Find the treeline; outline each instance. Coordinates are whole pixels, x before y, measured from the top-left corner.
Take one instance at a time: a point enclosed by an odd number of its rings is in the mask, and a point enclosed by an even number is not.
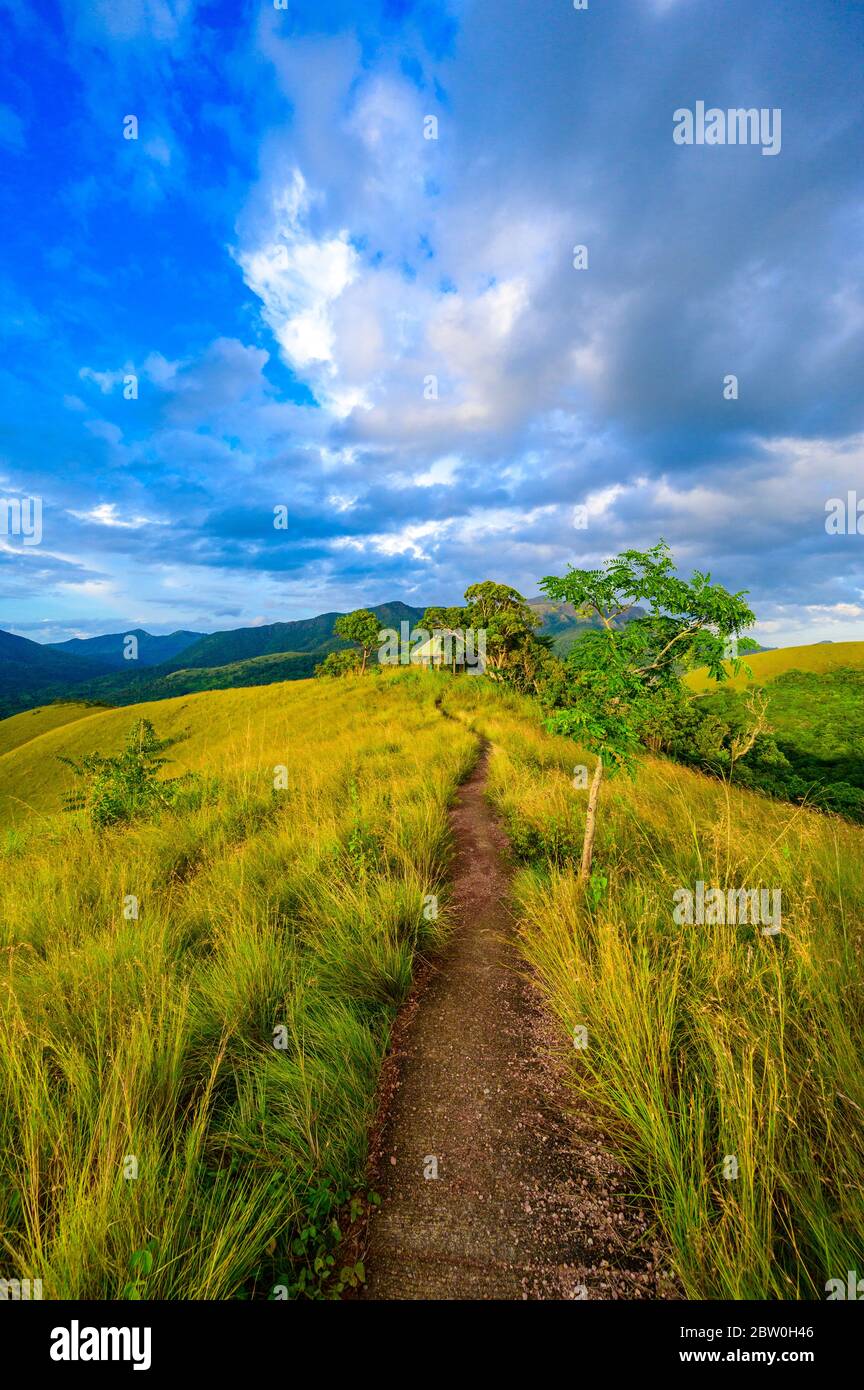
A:
[[[514,587],[489,580],[468,587],[463,606],[427,608],[420,626],[426,633],[480,630],[485,637],[484,675],[540,701],[549,727],[570,734],[614,771],[629,767],[638,748],[667,756],[740,785],[864,822],[864,674],[856,671],[818,674],[790,672],[774,681],[767,692],[755,687],[746,695],[724,685],[728,672],[742,669],[742,656],[756,645],[739,635],[756,621],[742,594],[731,594],[698,570],[688,582],[676,575],[668,547],[662,542],[645,552],[626,551],[595,571],[570,569],[566,575],[546,577],[539,585],[549,598],[574,604],[580,618],[596,621],[562,658],[553,651],[554,637],[537,631],[543,621]],[[378,671],[382,632],[377,617],[366,609],[339,618],[335,631],[353,645],[349,650],[333,653],[315,669],[318,676]],[[683,682],[684,675],[705,665],[718,683],[714,692],[696,696]],[[725,663],[732,638],[737,658]]]

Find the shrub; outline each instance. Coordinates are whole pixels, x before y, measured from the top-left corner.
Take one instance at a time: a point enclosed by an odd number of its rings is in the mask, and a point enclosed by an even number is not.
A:
[[[79,762],[62,756],[58,760],[69,766],[81,780],[81,785],[64,798],[68,810],[86,810],[93,825],[101,828],[173,805],[180,790],[190,784],[191,775],[160,782],[159,773],[167,760],[161,756],[169,742],[159,739],[150,720],[137,720],[129,732],[124,750],[117,756],[108,757],[95,753],[86,756]]]

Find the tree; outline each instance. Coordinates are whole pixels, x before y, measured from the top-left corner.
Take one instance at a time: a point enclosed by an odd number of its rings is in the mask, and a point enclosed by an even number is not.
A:
[[[365,673],[369,655],[380,643],[380,624],[378,619],[370,610],[360,609],[339,617],[334,624],[336,634],[355,644],[360,649],[361,659],[360,673]]]
[[[160,773],[167,760],[161,755],[170,743],[158,738],[151,721],[141,719],[130,729],[123,752],[109,758],[94,752],[85,756],[79,762],[61,755],[58,760],[70,767],[81,780],[81,786],[66,795],[65,803],[68,810],[86,810],[93,824],[99,828],[125,821],[158,808],[172,806],[181,787],[191,782],[189,776],[160,781]]]
[[[358,652],[354,650],[341,650],[328,654],[323,662],[316,665],[314,671],[314,677],[337,677],[358,673],[359,669],[360,657]]]
[[[740,593],[732,594],[698,570],[688,582],[677,577],[669,548],[662,540],[648,551],[626,550],[596,570],[569,569],[563,577],[548,576],[539,585],[550,599],[572,603],[581,617],[597,617],[602,625],[585,633],[573,647],[565,663],[570,678],[559,708],[548,719],[550,729],[570,735],[598,757],[588,799],[580,878],[585,881],[590,876],[599,793],[605,765],[611,773],[632,769],[641,733],[681,686],[681,673],[690,665],[704,665],[715,680],[724,681],[727,640],[753,624],[755,617]],[[615,623],[640,602],[649,605],[648,611],[616,629]],[[734,674],[741,668],[739,659],[729,663]]]
[[[486,669],[495,679],[504,680],[515,675],[526,646],[534,640],[534,632],[542,621],[515,588],[489,580],[470,586],[465,592],[468,626],[485,633]]]

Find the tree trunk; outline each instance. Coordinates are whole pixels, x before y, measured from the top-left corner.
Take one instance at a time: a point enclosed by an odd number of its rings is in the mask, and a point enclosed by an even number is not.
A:
[[[368,651],[365,647],[362,650],[363,653],[362,658],[361,674],[364,674],[367,666]]]
[[[602,757],[598,756],[589,793],[579,880],[585,882],[589,879],[592,864],[597,807],[603,771]]]

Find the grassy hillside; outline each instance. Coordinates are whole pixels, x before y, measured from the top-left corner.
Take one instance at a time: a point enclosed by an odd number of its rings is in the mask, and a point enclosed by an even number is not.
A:
[[[98,712],[94,706],[81,703],[49,705],[30,710],[0,721],[0,756],[57,728],[91,716]]]
[[[381,676],[197,694],[148,706],[105,711],[47,731],[0,758],[7,828],[0,840],[0,957],[6,1001],[0,1031],[0,1235],[18,1275],[43,1278],[47,1297],[121,1297],[130,1281],[129,1257],[155,1239],[154,1270],[136,1291],[153,1297],[260,1297],[280,1283],[294,1293],[336,1241],[327,1225],[340,1198],[361,1191],[367,1127],[391,1016],[408,988],[415,951],[433,948],[446,921],[447,803],[485,736],[492,741],[490,793],[512,836],[521,945],[559,1022],[575,1094],[596,1108],[654,1212],[679,1279],[690,1297],[823,1297],[825,1281],[857,1266],[864,1243],[864,1073],[860,1064],[864,1011],[864,831],[841,820],[771,800],[660,759],[644,758],[635,781],[612,779],[602,789],[594,874],[587,894],[576,880],[586,792],[573,788],[573,765],[592,762],[569,741],[544,734],[535,707],[484,682],[406,671]],[[118,751],[133,720],[142,714],[174,741],[166,773],[197,772],[173,811],[100,833],[58,806],[72,775],[55,756]],[[783,931],[771,938],[751,924],[686,926],[673,919],[674,893],[696,885],[781,891]],[[437,921],[423,913],[431,893],[443,906]],[[587,1028],[587,1049],[572,1046],[578,1026]],[[277,768],[284,766],[287,789],[273,790]]]
[[[303,736],[292,724],[298,709],[305,711],[321,702],[322,688],[318,681],[292,685],[269,685],[256,689],[230,689],[167,699],[154,705],[140,704],[90,712],[91,717],[73,727],[47,730],[37,745],[23,745],[5,756],[0,773],[0,826],[27,822],[34,813],[51,816],[62,810],[64,794],[74,786],[74,773],[57,760],[61,754],[77,761],[91,753],[116,754],[121,750],[128,730],[137,718],[145,716],[153,721],[160,736],[172,740],[170,770],[173,775],[227,768],[236,773],[262,768],[271,754],[273,763],[286,761],[276,756],[283,744]]]
[[[846,815],[864,824],[864,643],[841,643],[781,649],[744,658],[752,671],[752,678],[742,673],[719,686],[707,680],[702,672],[692,674],[687,682],[698,694],[693,715],[703,722],[702,733],[687,729],[677,740],[673,734],[668,750],[685,761],[703,761],[699,749],[714,748],[707,760],[709,767],[717,749],[709,728],[742,729],[748,724],[748,700],[755,690],[765,702],[766,733],[735,767],[733,775],[738,782],[796,802],[805,802]]]
[[[148,671],[132,678],[126,673],[104,678],[89,687],[100,700],[113,705],[130,705],[173,698],[178,695],[210,690],[231,689],[310,678],[323,655],[316,652],[284,652],[235,662],[220,667],[170,670],[162,674],[163,668]]]
[[[203,695],[150,708],[160,732],[191,730],[176,756],[204,776],[175,813],[97,834],[76,814],[32,821],[4,843],[0,881],[4,1007],[0,1020],[0,1224],[6,1269],[43,1279],[45,1298],[264,1298],[278,1284],[296,1295],[306,1278],[313,1292],[336,1240],[330,1223],[341,1200],[361,1188],[374,1090],[393,1012],[409,988],[414,951],[434,945],[444,925],[447,801],[476,751],[466,731],[444,728],[433,702],[436,683],[412,672],[396,681],[306,684]],[[127,708],[43,736],[69,753],[116,745],[134,713]],[[153,1270],[139,1278],[129,1261],[153,1241]],[[56,801],[56,787],[30,796],[49,809]],[[274,766],[286,768],[287,788],[274,791]],[[428,896],[440,894],[442,913],[435,920]],[[128,917],[130,894],[138,901],[138,919]]]
[[[792,670],[819,673],[831,672],[839,668],[864,669],[864,642],[840,642],[788,647],[747,655],[741,659],[752,670],[752,677],[744,671],[733,677],[727,662],[727,668],[730,672],[729,685],[742,691],[752,684],[762,684],[772,681],[779,675]],[[715,688],[715,684],[703,670],[690,673],[686,678],[686,683],[692,690],[701,692]]]
[[[561,1025],[562,1046],[568,1046],[575,1093],[602,1111],[621,1153],[645,1187],[689,1298],[824,1298],[825,1280],[860,1266],[864,1239],[864,1071],[861,1061],[864,1024],[864,830],[733,788],[667,762],[646,758],[635,781],[610,780],[602,791],[594,875],[587,895],[576,880],[586,793],[572,788],[573,764],[591,762],[569,742],[543,734],[529,706],[463,681],[448,697],[445,708],[493,741],[492,795],[510,830],[521,867],[516,883],[522,946]],[[701,880],[710,886],[780,889],[783,931],[771,938],[752,925],[676,925],[672,894]],[[573,1047],[576,1026],[587,1027],[587,1048]]]

